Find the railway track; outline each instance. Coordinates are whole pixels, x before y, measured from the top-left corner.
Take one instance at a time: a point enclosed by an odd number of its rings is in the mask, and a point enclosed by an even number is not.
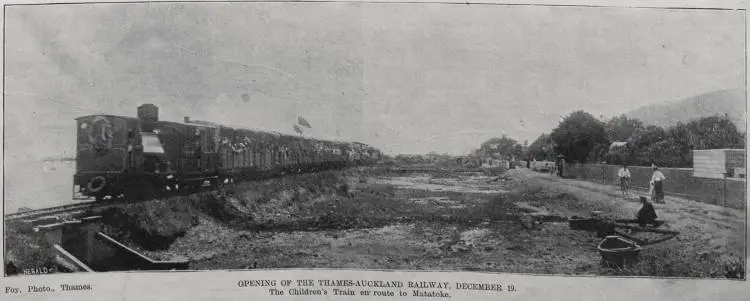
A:
[[[7,214],[4,215],[4,222],[35,219],[40,218],[63,215],[70,213],[90,211],[96,209],[104,209],[116,205],[126,203],[133,203],[133,201],[126,198],[119,197],[100,201],[92,200],[59,206]],[[212,191],[216,191],[218,189],[210,189],[210,185],[206,184],[201,191],[189,193],[200,193]],[[234,183],[226,183],[221,186],[234,186]],[[161,197],[168,197],[171,195],[158,195]],[[139,200],[134,202],[140,202],[145,200]]]
[[[87,201],[71,204],[27,211],[7,214],[3,215],[6,222],[11,221],[15,221],[35,219],[53,216],[57,216],[79,212],[89,212],[96,209],[105,209],[112,206],[128,203],[143,202],[151,199],[131,200],[127,198],[119,197],[96,201],[93,199]],[[156,195],[153,197],[169,197],[169,195]],[[208,189],[200,192],[214,191]]]
[[[26,219],[31,219],[49,216],[60,215],[81,211],[85,211],[114,205],[122,201],[115,200],[95,201],[90,201],[47,208],[8,214],[4,215],[4,219],[6,222],[11,221],[16,221]]]

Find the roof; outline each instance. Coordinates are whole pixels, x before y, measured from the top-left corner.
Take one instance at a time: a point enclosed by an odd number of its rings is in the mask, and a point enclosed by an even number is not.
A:
[[[196,127],[219,127],[228,128],[236,130],[240,130],[256,132],[264,134],[271,135],[278,137],[292,138],[296,140],[301,140],[336,144],[340,145],[344,144],[349,146],[358,145],[373,148],[372,146],[362,143],[354,141],[343,141],[324,139],[320,139],[309,137],[297,136],[289,134],[286,134],[270,130],[259,129],[242,126],[225,125],[220,123],[198,120],[189,120],[188,122],[172,121],[167,121],[159,120],[158,122]],[[114,115],[104,114],[92,114],[74,118],[77,120],[98,116],[119,118],[128,119],[138,119],[135,117],[131,117]]]
[[[74,120],[78,120],[86,118],[97,117],[97,116],[108,117],[113,118],[111,117],[118,118],[131,119],[135,119],[135,117],[121,116],[117,115],[103,114],[91,114],[89,115],[81,116],[74,119]]]
[[[746,150],[744,149],[730,149],[726,148],[724,149],[709,149],[693,150],[696,152],[702,152],[719,151],[740,151],[744,152]]]

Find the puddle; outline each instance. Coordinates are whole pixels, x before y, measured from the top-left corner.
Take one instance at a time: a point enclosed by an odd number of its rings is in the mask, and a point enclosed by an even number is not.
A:
[[[423,197],[421,198],[411,198],[408,200],[419,204],[427,204],[432,202],[436,203],[445,204],[456,204],[459,202],[449,199],[451,198],[445,197]]]
[[[383,227],[377,229],[372,232],[376,234],[384,235],[393,239],[396,238],[405,238],[409,230],[415,226],[413,225],[401,225],[390,225]]]
[[[525,202],[518,202],[514,203],[514,205],[523,211],[532,214],[547,215],[551,214],[548,211],[542,208],[536,207],[529,204]]]
[[[483,239],[491,233],[488,229],[473,229],[457,233],[457,235],[452,242],[448,242],[447,246],[449,251],[456,252],[466,252],[470,250],[478,247]]]
[[[452,200],[447,197],[422,197],[420,198],[409,198],[408,200],[416,204],[421,205],[429,205],[446,206],[452,209],[463,209],[467,206],[458,201]]]
[[[460,233],[460,238],[463,243],[467,246],[476,246],[479,241],[480,241],[490,233],[489,229],[473,229]]]
[[[533,223],[536,221],[540,221],[556,223],[564,223],[568,222],[568,218],[551,212],[543,208],[533,206],[525,202],[518,202],[513,204],[524,213],[521,217],[522,223],[529,223],[529,227],[533,227]]]
[[[490,194],[505,193],[508,191],[489,187],[486,183],[491,177],[480,177],[476,176],[464,178],[448,178],[434,179],[427,176],[414,176],[412,177],[398,177],[378,179],[376,183],[395,186],[396,188],[425,190],[429,191],[440,192],[476,193],[483,194]]]

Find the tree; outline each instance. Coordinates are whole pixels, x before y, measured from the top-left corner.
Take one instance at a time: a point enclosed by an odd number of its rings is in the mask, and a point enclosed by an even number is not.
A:
[[[691,121],[684,125],[678,123],[677,127],[686,127],[688,135],[688,143],[692,144],[694,149],[709,149],[732,148],[744,148],[745,145],[744,136],[737,128],[735,124],[726,116],[715,116],[711,117],[705,117],[697,120]]]
[[[486,153],[492,154],[499,153],[501,157],[506,157],[514,154],[514,148],[516,144],[517,146],[517,141],[504,135],[500,138],[492,138],[481,144],[481,149]]]
[[[697,149],[745,148],[745,133],[739,130],[728,116],[716,116],[706,117],[675,125],[666,129],[656,126],[644,126],[638,119],[630,119],[624,116],[615,117],[605,123],[599,121],[583,111],[577,111],[564,119],[551,135],[541,135],[529,148],[530,156],[537,158],[548,156],[542,149],[546,139],[551,138],[550,144],[555,145],[556,151],[564,155],[568,162],[597,162],[604,159],[610,164],[623,164],[648,166],[653,163],[666,167],[692,167],[692,150]],[[621,146],[609,146],[610,141],[627,142]],[[602,134],[602,124],[604,129]]]
[[[527,160],[535,159],[540,161],[545,160],[553,160],[556,155],[554,151],[554,144],[552,140],[550,135],[546,134],[542,134],[535,140],[531,144],[528,148],[528,155]]]
[[[524,151],[524,147],[522,145],[518,144],[516,144],[513,149],[512,156],[513,154],[514,158],[521,158]]]
[[[631,119],[624,115],[620,115],[622,116],[614,117],[606,123],[605,128],[607,135],[607,139],[612,142],[619,141],[626,141],[630,138],[639,130],[643,129],[643,124],[640,120],[636,119]]]
[[[555,145],[555,152],[564,156],[566,162],[573,162],[586,163],[588,158],[594,161],[602,160],[604,153],[594,154],[601,157],[591,156],[592,150],[606,148],[609,144],[603,123],[590,114],[580,110],[572,113],[565,118],[551,134],[551,138]]]
[[[647,166],[653,163],[654,159],[653,155],[654,153],[651,149],[653,145],[668,138],[666,131],[660,127],[656,126],[649,126],[644,128],[637,130],[630,139],[628,139],[629,148],[627,153],[628,161],[635,165]]]

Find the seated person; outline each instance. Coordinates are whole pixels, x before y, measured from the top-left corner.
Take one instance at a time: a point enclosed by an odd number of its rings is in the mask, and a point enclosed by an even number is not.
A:
[[[646,197],[640,196],[640,200],[643,205],[638,212],[637,217],[638,224],[642,227],[644,227],[648,224],[656,224],[657,215],[653,206],[647,199]]]

